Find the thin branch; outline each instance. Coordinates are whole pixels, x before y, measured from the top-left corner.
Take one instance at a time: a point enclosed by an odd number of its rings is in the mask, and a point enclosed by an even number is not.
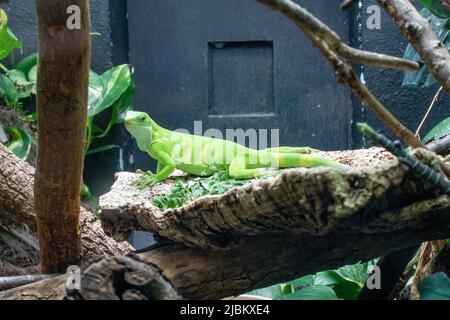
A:
[[[427,111],[418,128],[416,131],[415,136],[420,139],[420,133],[426,121],[431,113],[431,112],[437,101],[443,89],[443,87],[441,86],[435,95]]]
[[[332,51],[338,53],[341,57],[351,61],[369,64],[377,66],[398,69],[406,71],[415,71],[419,69],[419,64],[415,61],[394,57],[388,55],[375,53],[356,49],[344,44],[339,36],[330,28],[320,20],[302,7],[289,0],[257,0],[270,8],[281,12],[291,19],[300,29],[313,35],[326,43]]]
[[[445,91],[450,95],[450,54],[447,48],[440,40],[432,29],[429,23],[419,13],[409,0],[377,0],[384,8],[401,31],[404,36],[407,40],[414,48],[428,67],[431,73],[439,82],[443,86]]]
[[[306,34],[322,53],[326,58],[335,71],[338,78],[341,83],[349,87],[355,96],[356,96],[382,120],[387,127],[394,132],[397,137],[413,148],[426,148],[424,144],[416,138],[414,134],[397,119],[371,92],[359,79],[350,63],[342,59],[336,49],[341,47],[339,37],[328,27],[306,10],[290,0],[255,0],[285,15]],[[445,174],[450,177],[450,168],[446,166],[444,162],[440,161],[441,167]]]
[[[343,57],[354,62],[373,65],[375,66],[388,68],[397,69],[405,71],[417,71],[421,65],[415,61],[405,59],[391,56],[383,54],[372,52],[356,49],[343,43],[342,42],[338,49],[338,53]]]
[[[342,10],[346,10],[353,6],[355,4],[359,2],[359,0],[344,0],[341,5],[342,6],[340,6]]]

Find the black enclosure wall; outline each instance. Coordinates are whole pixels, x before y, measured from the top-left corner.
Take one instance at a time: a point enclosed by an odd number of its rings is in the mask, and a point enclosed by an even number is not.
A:
[[[306,145],[327,149],[359,148],[366,145],[359,133],[354,131],[355,121],[364,120],[383,128],[373,114],[362,107],[359,101],[352,98],[348,90],[335,82],[333,72],[316,50],[287,19],[250,0],[91,0],[92,31],[102,35],[93,37],[93,69],[99,73],[116,64],[131,62],[136,70],[137,91],[134,102],[137,108],[149,112],[157,121],[171,129],[184,128],[193,131],[194,120],[202,120],[203,132],[211,127],[220,129],[279,128],[281,144]],[[369,30],[366,25],[368,7],[378,3],[374,0],[365,0],[348,13],[338,9],[341,0],[297,0],[336,30],[343,39],[356,47],[401,56],[407,43],[382,9],[381,29]],[[403,72],[357,65],[358,71],[369,87],[409,129],[415,130],[438,87],[409,89],[401,86]],[[86,176],[97,175],[90,183],[96,194],[104,192],[112,184],[114,172],[120,169],[152,168],[148,157],[137,150],[134,143],[123,129],[118,128],[111,140],[120,145],[123,149],[87,158]],[[14,0],[2,5],[9,14],[11,30],[24,42],[23,52],[15,57],[37,51],[34,5],[34,0]],[[428,130],[448,113],[448,97],[443,93],[424,130]]]

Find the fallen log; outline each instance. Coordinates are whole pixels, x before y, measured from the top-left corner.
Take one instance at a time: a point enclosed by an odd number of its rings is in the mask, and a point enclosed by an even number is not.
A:
[[[146,252],[120,257],[108,257],[92,264],[83,270],[78,299],[155,299],[155,269],[179,297],[195,299],[215,299],[238,295],[247,291],[290,280],[312,273],[374,258],[428,241],[450,237],[450,197],[441,194],[432,184],[422,181],[410,173],[408,168],[395,160],[381,161],[392,157],[378,149],[362,151],[350,151],[333,154],[344,162],[353,162],[363,159],[359,168],[340,174],[327,169],[305,169],[286,170],[281,176],[267,180],[257,180],[220,196],[201,198],[179,209],[165,211],[157,217],[167,224],[158,224],[171,241],[186,241],[189,245],[173,242]],[[121,173],[112,191],[117,194],[116,202],[109,202],[108,209],[117,206],[116,215],[112,215],[121,226],[138,224],[141,229],[156,224],[140,217],[151,204],[151,190],[143,198],[128,193],[128,200],[122,199],[123,184],[119,184]],[[242,208],[228,211],[238,218],[235,224],[213,224],[209,221],[232,221],[221,215],[221,220],[213,220],[214,215],[224,214],[224,208],[235,208],[240,201],[256,204],[249,197],[258,198],[263,210]],[[418,149],[414,155],[429,165],[437,164],[435,154]],[[21,297],[23,289],[19,288],[0,294],[0,299]],[[158,185],[152,195],[157,195],[169,187]],[[131,282],[128,273],[140,275],[137,286],[135,276]],[[221,240],[222,228],[227,228],[226,241]],[[174,299],[173,292],[157,298]],[[273,197],[267,198],[259,197],[262,192]],[[120,218],[129,213],[126,223]],[[111,193],[101,199],[113,199]],[[178,227],[182,235],[174,236]],[[147,212],[146,218],[153,216]]]
[[[33,185],[34,187],[34,169],[27,163],[19,159],[0,143],[0,223],[12,228],[14,223],[26,226],[30,233],[28,236],[37,244],[37,227],[34,206]],[[95,256],[116,255],[120,255],[125,254],[133,248],[126,243],[119,243],[107,236],[101,228],[100,222],[94,214],[85,208],[82,208],[81,217],[83,257],[85,260]],[[2,274],[0,269],[0,276],[12,275],[8,273]],[[2,263],[0,256],[0,266]]]

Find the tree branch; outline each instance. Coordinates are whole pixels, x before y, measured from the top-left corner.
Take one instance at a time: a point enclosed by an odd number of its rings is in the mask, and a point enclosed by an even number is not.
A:
[[[341,41],[337,35],[328,27],[306,10],[290,0],[255,0],[285,15],[305,33],[321,52],[335,71],[337,76],[341,83],[349,87],[355,96],[357,97],[381,119],[388,128],[393,131],[396,136],[413,148],[425,148],[424,144],[418,140],[412,132],[398,120],[394,116],[370,91],[358,78],[352,66],[340,57],[339,50]],[[449,178],[450,176],[450,168],[442,161],[440,161],[441,168]]]
[[[0,222],[10,225],[10,221],[25,224],[30,230],[34,236],[36,236],[37,226],[34,204],[33,185],[34,187],[34,169],[27,163],[18,158],[3,145],[0,145]],[[83,259],[86,260],[96,256],[117,255],[128,253],[133,248],[126,243],[118,243],[107,236],[102,229],[99,221],[93,213],[82,207],[80,216],[82,249]]]
[[[80,225],[79,220],[81,202],[80,201],[86,132],[86,125],[90,60],[90,17],[88,0],[63,0],[52,2],[45,0],[36,0],[36,9],[38,24],[39,52],[37,91],[38,132],[35,192],[35,201],[39,238],[41,267],[43,273],[64,273],[69,265],[80,265],[81,253]],[[79,30],[70,30],[67,26],[67,10],[72,4],[80,8],[81,18]]]
[[[430,72],[439,82],[443,87],[446,92],[450,95],[450,54],[447,48],[442,44],[440,40],[434,32],[429,24],[419,13],[409,0],[377,0],[391,17],[407,40],[414,48],[429,68]]]
[[[311,37],[317,38],[325,42],[331,49],[342,57],[350,61],[369,64],[377,66],[399,69],[407,71],[415,71],[419,69],[419,64],[415,61],[394,57],[382,54],[365,51],[353,48],[343,43],[339,36],[325,24],[305,9],[298,5],[294,2],[289,0],[256,0],[272,9],[280,12],[284,14],[294,22],[297,26]]]

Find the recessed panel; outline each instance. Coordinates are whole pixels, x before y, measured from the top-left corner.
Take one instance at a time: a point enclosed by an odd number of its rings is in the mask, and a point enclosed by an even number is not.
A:
[[[274,113],[273,44],[268,41],[245,41],[241,42],[219,42],[209,43],[209,116],[221,116],[246,115],[251,116],[270,115]]]

